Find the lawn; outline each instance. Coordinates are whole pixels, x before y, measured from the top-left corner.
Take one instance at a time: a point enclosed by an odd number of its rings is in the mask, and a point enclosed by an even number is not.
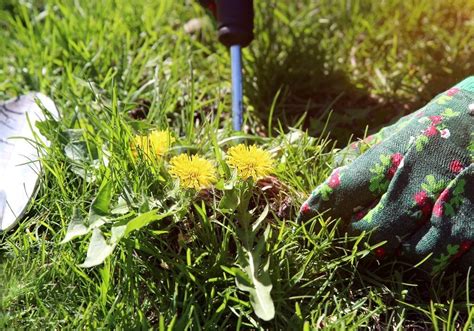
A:
[[[230,116],[230,69],[228,51],[216,42],[215,27],[195,1],[152,0],[3,0],[0,5],[0,96],[3,100],[35,89],[52,97],[62,117],[44,122],[39,129],[52,142],[51,147],[40,146],[43,171],[36,200],[18,227],[0,235],[0,328],[23,329],[135,328],[178,329],[400,329],[470,329],[474,320],[473,276],[448,273],[430,279],[403,262],[374,258],[375,247],[335,231],[334,220],[317,218],[303,224],[296,222],[297,210],[308,194],[330,174],[335,154],[340,147],[412,111],[474,71],[474,1],[333,0],[255,1],[256,39],[244,52],[246,113],[243,133],[232,132]],[[273,176],[255,183],[238,180],[225,155],[240,143],[255,144],[272,155],[275,166]],[[198,192],[178,185],[173,175],[171,157],[186,153],[199,155],[212,163],[217,179],[214,187]],[[170,147],[161,156],[131,147],[153,129],[164,133],[158,141]],[[184,23],[203,16],[199,30],[186,33]]]

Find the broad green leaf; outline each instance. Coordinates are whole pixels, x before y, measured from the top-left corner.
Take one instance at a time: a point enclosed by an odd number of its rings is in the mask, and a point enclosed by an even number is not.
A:
[[[112,234],[110,241],[112,243],[118,243],[123,236],[124,236],[126,229],[127,226],[125,225],[121,225],[117,226],[113,226],[111,230]]]
[[[434,176],[432,175],[427,175],[425,178],[426,183],[423,183],[421,186],[426,192],[431,193],[437,193],[441,191],[445,188],[446,184],[444,180],[441,180],[437,182]]]
[[[87,146],[85,142],[70,142],[64,147],[64,151],[67,158],[72,161],[75,162],[85,162],[89,161]]]
[[[433,189],[432,192],[435,193],[439,193],[444,189],[445,189],[447,185],[445,181],[444,180],[440,180],[440,181],[434,183],[433,187],[431,188]]]
[[[138,216],[127,223],[112,227],[111,231],[112,235],[110,239],[110,244],[106,241],[98,227],[94,227],[92,236],[89,245],[86,259],[83,264],[79,265],[81,267],[92,267],[101,264],[113,251],[119,241],[133,231],[141,228],[147,225],[153,221],[156,221],[164,218],[174,213],[174,211],[159,215],[154,210]],[[88,229],[89,230],[93,227],[90,225]],[[101,219],[100,217],[98,223]]]
[[[64,152],[66,156],[71,162],[71,171],[77,175],[84,179],[88,182],[92,182],[96,180],[92,169],[96,168],[99,166],[97,158],[97,152],[94,146],[94,151],[87,150],[92,146],[88,146],[86,142],[82,141],[70,141],[64,148]],[[96,156],[90,156],[90,152],[91,152]]]
[[[233,274],[236,278],[236,282],[237,286],[240,290],[249,292],[249,288],[250,289],[253,287],[252,282],[247,274],[242,270],[238,268],[232,268]]]
[[[84,133],[82,129],[69,129],[62,131],[61,134],[64,140],[62,141],[65,142],[80,142],[83,137]]]
[[[174,210],[163,214],[157,214],[157,210],[152,210],[152,211],[142,214],[133,219],[127,223],[126,228],[122,236],[126,236],[133,231],[137,230],[151,223],[152,222],[160,220],[171,215],[175,212]]]
[[[236,284],[239,289],[249,293],[252,306],[256,315],[263,320],[267,321],[273,319],[275,314],[274,304],[270,293],[272,289],[272,285],[269,273],[269,260],[268,258],[262,267],[261,263],[261,254],[264,253],[266,240],[269,234],[269,228],[267,227],[264,236],[260,237],[255,248],[248,248],[243,245],[239,247],[239,258],[240,264],[247,277],[244,277],[240,274],[236,273]]]
[[[116,245],[117,244],[108,244],[102,234],[99,228],[95,228],[93,231],[88,248],[87,255],[85,260],[79,267],[89,268],[100,264],[112,253]]]
[[[72,164],[70,168],[72,172],[85,180],[89,183],[92,183],[96,181],[97,177],[89,168],[91,167],[85,167],[81,165]]]
[[[213,186],[218,190],[224,190],[225,188],[225,183],[223,179],[221,179]]]
[[[150,206],[150,201],[148,197],[144,194],[142,194],[142,198],[141,202],[139,206],[139,211],[141,214],[146,213],[152,210],[152,209]]]
[[[96,228],[100,227],[108,221],[107,217],[98,215],[93,213],[89,215],[88,224],[89,229]]]
[[[224,194],[219,204],[219,209],[224,210],[235,210],[237,207],[239,202],[239,198],[238,193],[233,188],[232,190],[228,190],[224,191]]]
[[[45,119],[41,121],[37,121],[35,124],[36,127],[39,131],[44,137],[48,137],[50,136],[50,132],[57,132],[59,129],[59,122],[53,119]]]
[[[250,279],[245,272],[240,269],[236,267],[229,268],[224,266],[220,266],[224,271],[237,278],[238,284],[243,287],[248,286],[252,286],[251,280]]]
[[[76,208],[73,212],[73,216],[71,221],[68,227],[66,234],[64,238],[60,243],[63,244],[68,242],[77,237],[87,234],[90,230],[84,223],[82,218]]]
[[[94,199],[91,206],[91,214],[94,213],[100,215],[105,215],[109,213],[110,205],[112,197],[112,182],[107,177],[102,183],[102,184],[97,195]]]
[[[269,260],[259,273],[259,266],[260,258],[253,252],[251,252],[243,248],[248,265],[243,269],[251,282],[246,284],[247,277],[242,277],[238,273],[236,276],[236,285],[240,290],[248,292],[250,296],[250,300],[255,313],[258,317],[266,321],[268,321],[274,318],[275,312],[274,304],[270,294],[272,286],[268,272]]]
[[[126,200],[121,197],[120,197],[117,204],[111,211],[111,213],[117,215],[121,215],[125,214],[129,212],[129,208],[127,203]]]

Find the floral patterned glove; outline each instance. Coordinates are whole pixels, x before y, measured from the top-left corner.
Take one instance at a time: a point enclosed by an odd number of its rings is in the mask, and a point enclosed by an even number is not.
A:
[[[339,217],[348,222],[348,232],[357,234],[363,231],[371,232],[370,241],[386,243],[375,251],[379,257],[392,254],[401,256],[406,260],[416,263],[429,256],[423,264],[431,273],[437,273],[456,263],[463,268],[474,265],[474,75],[434,99],[426,106],[389,127],[382,130],[372,138],[373,145],[348,165],[335,169],[329,178],[315,190],[301,208],[300,219],[305,220],[327,210],[332,217]]]

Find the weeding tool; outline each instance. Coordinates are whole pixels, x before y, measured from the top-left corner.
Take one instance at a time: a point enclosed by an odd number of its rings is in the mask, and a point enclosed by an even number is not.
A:
[[[208,7],[217,14],[218,28],[218,38],[221,43],[230,49],[232,78],[232,113],[233,129],[237,131],[241,130],[243,119],[243,95],[242,72],[242,60],[241,49],[249,45],[254,36],[253,31],[253,19],[254,15],[253,4],[253,0],[218,0],[215,2],[208,2]]]
[[[53,117],[58,118],[57,110],[52,100],[41,93],[30,93],[0,104],[0,222],[0,233],[13,227],[25,213],[32,198],[34,197],[41,170],[37,148],[33,142],[37,137],[42,139],[45,146],[49,145],[36,127],[36,123],[46,119],[41,108],[36,104],[37,99]]]

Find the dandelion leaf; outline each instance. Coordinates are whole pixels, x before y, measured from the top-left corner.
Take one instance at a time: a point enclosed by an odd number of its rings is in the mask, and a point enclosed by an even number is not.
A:
[[[251,304],[256,315],[263,320],[268,321],[274,318],[275,314],[274,304],[270,293],[272,289],[272,285],[269,273],[269,259],[267,259],[263,266],[261,263],[261,254],[263,253],[265,246],[266,236],[259,238],[259,239],[255,249],[247,249],[244,245],[239,248],[239,258],[241,266],[247,277],[242,277],[242,275],[236,272],[236,285],[241,290],[249,293]]]
[[[104,261],[113,251],[116,245],[117,244],[108,244],[103,236],[101,231],[96,227],[93,231],[88,248],[87,255],[85,261],[78,267],[89,268],[98,265],[104,262]]]
[[[234,190],[226,190],[219,204],[219,209],[223,211],[230,210],[228,211],[233,211],[238,206],[239,202],[239,198],[238,193]]]
[[[88,227],[84,222],[83,218],[80,216],[79,212],[75,209],[73,212],[73,216],[71,221],[69,225],[65,236],[61,243],[62,244],[66,243],[77,237],[87,234],[89,232],[89,228]]]
[[[104,215],[108,215],[112,197],[112,183],[107,177],[102,183],[102,184],[97,195],[94,199],[91,206],[91,214]]]
[[[133,231],[137,230],[145,226],[146,226],[152,222],[160,220],[168,216],[172,215],[175,211],[170,211],[166,213],[161,214],[157,214],[155,209],[151,211],[140,215],[128,222],[125,230],[124,231],[123,236],[126,236]]]

